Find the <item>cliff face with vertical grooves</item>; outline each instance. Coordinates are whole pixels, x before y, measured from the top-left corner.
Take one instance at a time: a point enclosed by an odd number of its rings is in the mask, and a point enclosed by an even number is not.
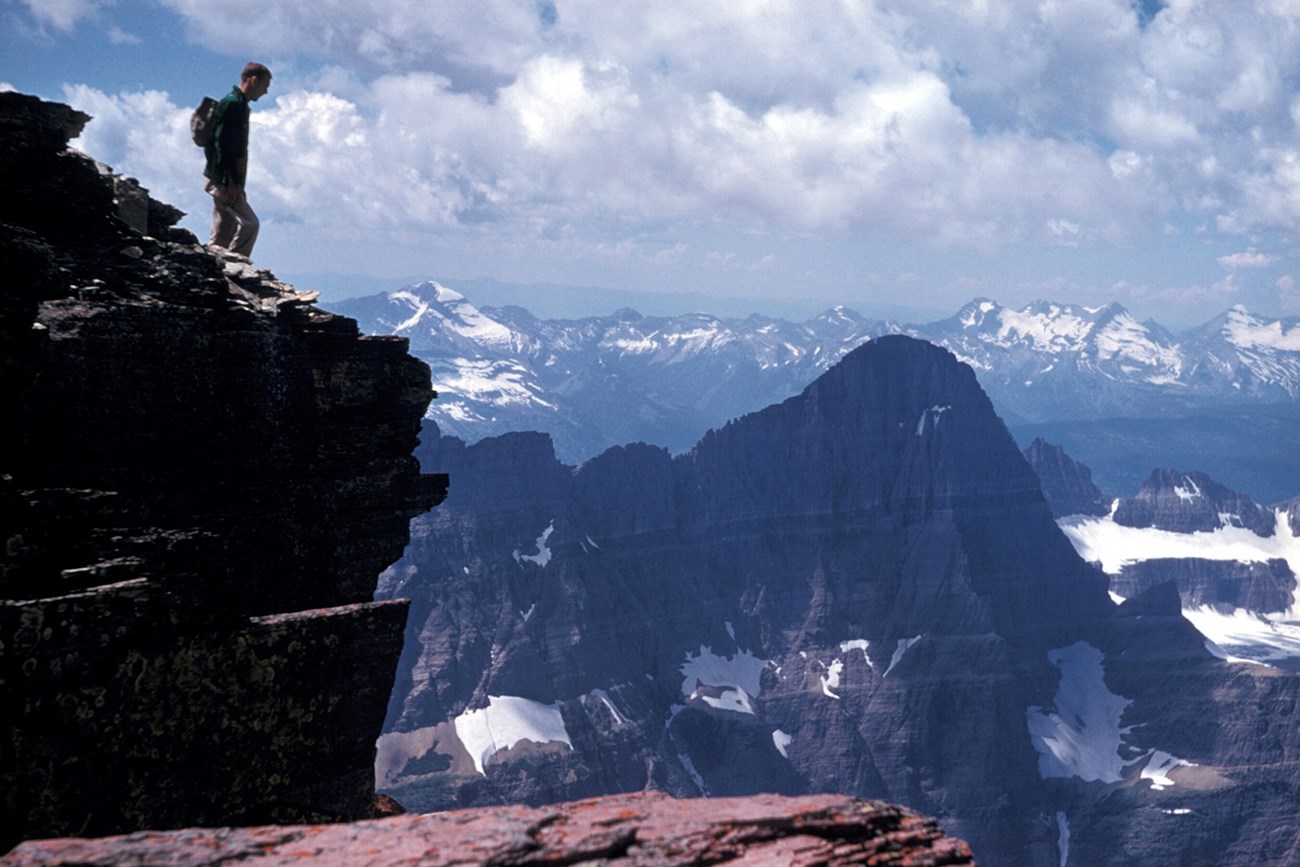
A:
[[[373,809],[373,752],[401,645],[406,602],[371,602],[376,575],[403,552],[410,519],[442,500],[446,477],[422,476],[412,453],[431,392],[428,367],[407,354],[403,339],[362,337],[352,320],[332,315],[248,262],[208,251],[173,225],[181,214],[65,146],[90,118],[66,107],[7,92],[0,99],[0,259],[8,287],[0,299],[0,659],[0,848],[20,837],[110,833],[146,827],[360,818]]]

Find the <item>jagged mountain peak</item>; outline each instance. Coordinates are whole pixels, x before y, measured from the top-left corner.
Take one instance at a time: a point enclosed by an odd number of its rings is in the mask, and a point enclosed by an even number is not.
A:
[[[516,353],[529,348],[535,341],[525,332],[517,329],[475,306],[461,294],[435,281],[427,281],[398,289],[384,296],[387,304],[378,319],[383,331],[407,337],[415,349],[430,347],[452,348],[473,357],[483,348]]]
[[[844,305],[834,305],[809,321],[813,322],[832,323],[838,325],[863,322],[867,319],[856,311]]]
[[[978,297],[964,305],[952,319],[962,327],[974,329],[980,328],[987,318],[997,319],[999,312],[1004,309],[1000,304],[990,298]]]
[[[528,427],[552,432],[562,459],[576,464],[619,442],[645,439],[679,452],[690,448],[707,429],[793,395],[862,343],[888,333],[905,333],[943,345],[978,371],[981,383],[1008,424],[1123,417],[1186,417],[1198,408],[1232,402],[1288,401],[1300,392],[1300,331],[1297,320],[1268,320],[1232,310],[1197,333],[1174,334],[1154,323],[1139,321],[1119,303],[1094,306],[1039,300],[1015,310],[986,297],[974,298],[952,317],[926,325],[905,325],[866,318],[841,304],[799,323],[765,317],[724,319],[704,313],[646,317],[628,310],[574,320],[540,320],[517,308],[479,308],[432,280],[385,297],[335,305],[374,332],[403,334],[435,371],[435,389],[443,396],[429,412],[445,432],[470,440]]]
[[[1211,532],[1220,528],[1233,526],[1244,527],[1262,537],[1273,536],[1276,522],[1272,511],[1252,501],[1247,495],[1230,489],[1199,471],[1190,472],[1169,468],[1156,468],[1143,484],[1136,497],[1121,501],[1113,516],[1117,524],[1133,527],[1152,527],[1185,533],[1201,531]]]
[[[1264,348],[1291,351],[1300,351],[1300,317],[1292,317],[1285,319],[1269,319],[1257,316],[1242,305],[1234,305],[1225,316],[1222,330],[1225,338],[1231,343],[1243,349]]]
[[[1061,446],[1050,443],[1040,436],[1034,439],[1024,451],[1024,455],[1039,478],[1045,497],[1057,518],[1072,515],[1106,515],[1112,508],[1112,498],[1093,483],[1090,467],[1073,460]]]

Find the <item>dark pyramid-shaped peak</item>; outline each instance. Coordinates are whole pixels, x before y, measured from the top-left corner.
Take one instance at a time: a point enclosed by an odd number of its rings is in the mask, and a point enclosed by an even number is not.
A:
[[[909,552],[882,581],[913,583],[899,618],[917,630],[983,628],[1008,634],[1050,625],[1063,609],[1085,618],[1109,610],[1103,580],[1081,562],[1056,527],[1037,480],[968,367],[943,348],[902,335],[890,335],[856,349],[797,396],[709,433],[688,456],[693,520],[712,529],[778,522],[813,522],[850,532],[875,533],[883,547],[877,556],[897,559],[899,550]]]
[[[789,483],[789,472],[801,477],[800,498],[820,498],[816,507],[833,510],[899,505],[921,496],[931,509],[959,495],[978,498],[998,490],[998,498],[1039,499],[1038,485],[970,369],[941,347],[903,335],[887,335],[855,349],[798,395],[709,433],[692,452],[692,460],[701,467],[720,461],[746,461],[765,468],[784,467],[786,471],[768,485],[756,481],[746,489],[768,502],[785,499],[777,492]],[[744,507],[744,491],[718,492],[721,507]]]

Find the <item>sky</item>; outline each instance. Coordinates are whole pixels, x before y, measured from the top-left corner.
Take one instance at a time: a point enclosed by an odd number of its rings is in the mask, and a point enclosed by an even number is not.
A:
[[[211,204],[202,191],[202,154],[188,139],[187,116],[203,95],[224,95],[250,58],[270,66],[274,84],[253,110],[248,195],[263,224],[254,261],[280,275],[346,275],[365,287],[427,278],[584,286],[590,314],[612,312],[601,290],[692,293],[765,304],[839,302],[866,314],[891,305],[948,315],[976,296],[1018,307],[1037,299],[1093,305],[1115,302],[1174,329],[1196,325],[1239,303],[1264,316],[1300,315],[1300,0],[501,0],[273,0],[0,0],[0,86],[71,104],[95,117],[74,145],[189,213],[182,225],[207,240]]]

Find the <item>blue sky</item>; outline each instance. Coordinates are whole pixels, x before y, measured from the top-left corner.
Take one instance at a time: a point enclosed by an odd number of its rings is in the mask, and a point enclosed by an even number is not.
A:
[[[1174,328],[1197,324],[1238,303],[1269,316],[1300,314],[1300,0],[1141,0],[668,0],[632,4],[605,0],[326,0],[253,4],[221,0],[0,0],[0,85],[72,104],[96,117],[76,145],[190,213],[184,225],[206,238],[209,205],[201,191],[201,156],[187,139],[187,113],[202,95],[225,93],[246,60],[260,59],[276,72],[271,93],[255,106],[249,196],[265,223],[256,263],[284,275],[330,273],[399,281],[408,277],[475,278],[757,299],[764,306],[822,299],[862,310],[901,306],[947,314],[977,295],[1017,307],[1038,298],[1094,304],[1116,302]],[[589,312],[609,312],[594,290]]]

